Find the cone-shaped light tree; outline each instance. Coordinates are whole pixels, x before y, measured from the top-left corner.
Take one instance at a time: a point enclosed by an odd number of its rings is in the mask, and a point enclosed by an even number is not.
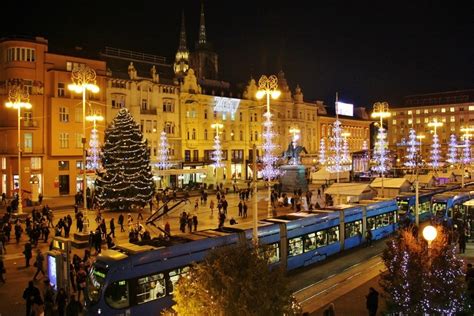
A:
[[[93,170],[95,171],[100,169],[100,153],[101,155],[99,137],[97,128],[94,127],[91,131],[91,134],[89,144],[88,154],[86,168],[87,166],[87,170]]]
[[[319,155],[319,162],[321,165],[325,165],[326,163],[326,147],[324,138],[321,138],[320,142]]]
[[[412,128],[410,128],[409,133],[409,135],[407,145],[408,145],[406,158],[405,165],[406,166],[411,169],[415,168],[416,164],[416,156],[418,149],[418,144],[416,136],[416,131]]]
[[[458,157],[457,151],[457,147],[456,149],[457,144],[457,140],[456,135],[452,134],[450,136],[450,141],[448,145],[448,151],[447,158],[446,160],[449,164],[454,165],[458,163],[458,160],[457,155]]]
[[[169,145],[166,132],[162,131],[160,135],[160,143],[158,155],[158,160],[157,167],[161,170],[165,170],[170,168],[171,164],[169,160]]]
[[[150,165],[150,153],[137,124],[126,108],[122,108],[109,126],[105,132],[105,140],[103,148],[102,164],[104,171],[98,174],[96,181],[96,196],[99,206],[106,209],[123,211],[128,210],[133,206],[143,207],[149,203],[153,196],[155,187]]]

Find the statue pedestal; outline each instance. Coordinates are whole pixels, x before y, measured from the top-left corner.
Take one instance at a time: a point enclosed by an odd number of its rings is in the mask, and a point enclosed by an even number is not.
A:
[[[285,173],[280,177],[280,181],[282,188],[282,192],[293,192],[300,189],[304,192],[306,192],[308,188],[308,184],[305,175],[305,167],[302,165],[284,165],[279,168]]]

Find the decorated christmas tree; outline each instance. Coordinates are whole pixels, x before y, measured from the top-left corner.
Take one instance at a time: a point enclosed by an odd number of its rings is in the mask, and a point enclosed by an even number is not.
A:
[[[415,238],[411,229],[402,229],[398,235],[387,242],[387,247],[384,251],[382,257],[387,269],[381,276],[381,284],[388,299],[387,305],[389,313],[405,315],[457,315],[456,312],[466,311],[465,285],[462,259],[456,256],[456,247],[448,242],[444,229],[437,227],[437,236],[429,248],[421,234]]]
[[[456,135],[452,134],[450,137],[450,141],[448,147],[448,156],[446,160],[446,161],[452,165],[458,163],[457,154],[457,147],[456,149],[457,144],[457,140]]]
[[[386,135],[385,128],[379,127],[377,138],[377,141],[374,148],[373,160],[375,161],[375,165],[372,168],[372,170],[380,174],[385,174],[391,168],[391,164],[388,155],[388,151],[387,147],[388,145],[386,139]]]
[[[412,128],[410,128],[409,133],[409,135],[407,145],[407,153],[406,157],[405,166],[406,166],[412,169],[416,167],[416,156],[418,149],[417,144],[418,146],[416,135],[416,131]]]
[[[162,131],[160,137],[160,145],[158,155],[158,160],[157,167],[161,170],[165,170],[170,168],[171,167],[171,163],[169,161],[169,145],[166,132]]]
[[[87,151],[88,153],[87,162],[86,166],[87,170],[93,170],[95,171],[100,169],[100,145],[99,140],[98,131],[95,127],[91,130],[91,134],[89,144],[89,148]]]
[[[103,148],[102,164],[104,171],[98,174],[96,181],[96,196],[99,206],[106,209],[123,211],[130,210],[132,206],[142,207],[148,204],[154,194],[155,187],[151,171],[149,150],[147,147],[147,142],[143,140],[143,136],[133,118],[126,108],[122,108],[109,126],[105,132],[105,141]]]
[[[324,138],[321,138],[320,142],[319,155],[319,162],[321,165],[325,165],[326,161],[326,149],[325,142]]]

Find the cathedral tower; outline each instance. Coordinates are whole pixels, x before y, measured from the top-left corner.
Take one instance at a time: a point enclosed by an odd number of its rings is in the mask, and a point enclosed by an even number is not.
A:
[[[177,77],[181,79],[186,73],[189,68],[189,52],[187,48],[186,37],[185,25],[185,21],[184,10],[182,16],[179,47],[175,57],[174,70]]]

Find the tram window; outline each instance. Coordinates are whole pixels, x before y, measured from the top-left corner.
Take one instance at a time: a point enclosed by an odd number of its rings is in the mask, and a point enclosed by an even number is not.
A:
[[[121,309],[129,307],[129,297],[128,280],[122,280],[114,282],[106,288],[105,295],[105,300],[108,305],[112,308],[117,309]]]
[[[362,229],[362,221],[360,220],[355,220],[357,221],[346,223],[345,224],[345,237],[347,238],[352,237],[358,235],[359,232],[359,235]]]
[[[189,267],[182,267],[184,268],[180,268],[173,270],[172,269],[169,273],[170,283],[169,294],[172,294],[174,290],[176,284],[180,278],[182,276],[186,275],[189,271]]]
[[[370,217],[368,218],[367,219],[367,229],[368,229],[372,230],[376,228],[375,225],[375,219],[374,217]]]
[[[316,233],[312,233],[305,235],[304,242],[304,250],[305,252],[313,250],[316,248]]]
[[[280,261],[280,252],[279,243],[272,243],[274,244],[265,245],[262,250],[264,251],[268,259],[269,263],[275,263],[279,261]]]
[[[289,252],[289,256],[293,256],[298,255],[303,253],[303,239],[300,235],[300,237],[296,237],[291,239],[289,239],[289,246],[288,250]]]
[[[339,241],[339,228],[337,225],[336,227],[332,227],[327,230],[327,243],[330,244],[334,243]]]
[[[452,207],[448,209],[448,213],[447,215],[450,219],[452,216],[453,212],[453,208]]]
[[[316,239],[317,246],[318,248],[327,245],[327,238],[326,231],[318,231],[316,234],[317,238]]]
[[[137,283],[136,295],[137,299],[137,303],[140,304],[160,298],[165,296],[166,292],[164,273],[158,273],[158,274],[147,276],[140,278],[138,278]]]

